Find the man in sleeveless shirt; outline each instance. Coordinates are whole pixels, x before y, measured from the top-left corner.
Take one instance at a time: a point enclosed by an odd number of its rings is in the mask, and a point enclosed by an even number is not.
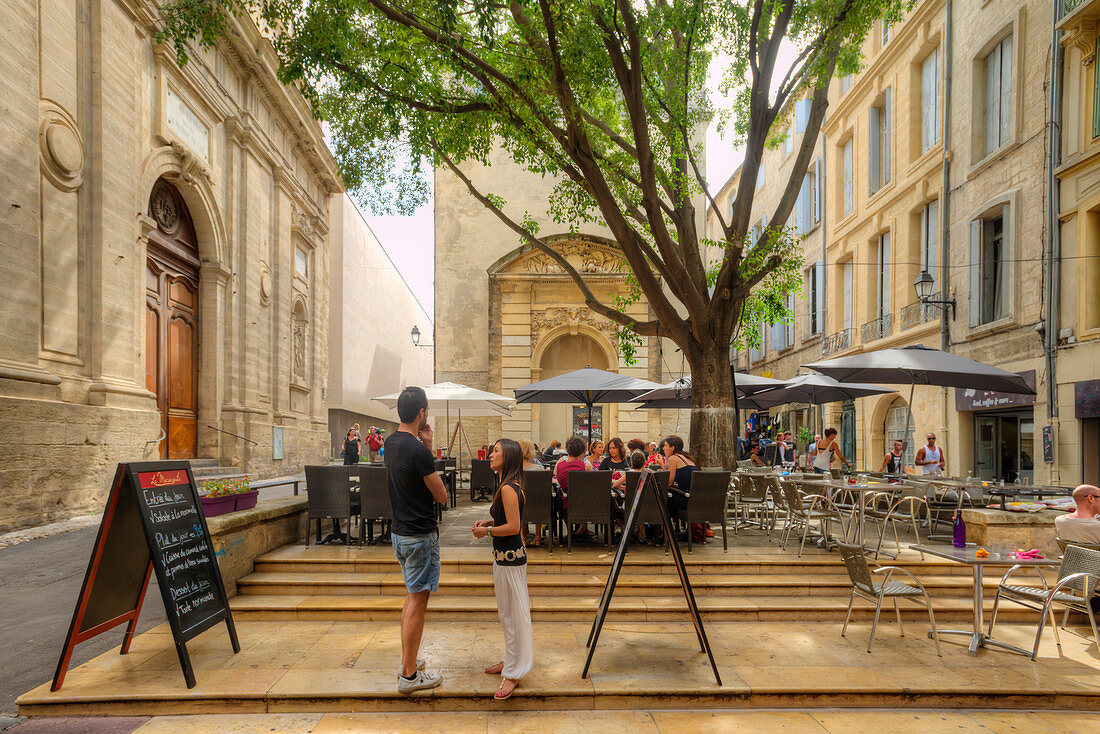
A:
[[[919,449],[915,458],[915,462],[916,466],[920,467],[922,474],[928,475],[935,474],[942,474],[945,468],[945,455],[943,449],[936,446],[936,437],[934,433],[929,433],[926,438],[927,444]]]

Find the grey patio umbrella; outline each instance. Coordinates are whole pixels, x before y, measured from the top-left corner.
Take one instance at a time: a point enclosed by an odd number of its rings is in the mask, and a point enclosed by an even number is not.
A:
[[[514,390],[517,403],[581,403],[586,406],[588,414],[588,439],[591,444],[591,420],[592,406],[596,403],[623,403],[661,386],[655,382],[593,368],[584,368],[525,386]]]
[[[1002,369],[922,345],[917,344],[834,358],[804,366],[846,383],[862,381],[896,384],[910,384],[909,407],[913,405],[913,392],[916,385],[924,385],[995,391],[1022,394],[1036,394],[1020,376]],[[912,413],[910,409],[905,436],[911,431]]]
[[[692,382],[690,375],[678,380],[673,381],[641,395],[630,401],[645,403],[647,407],[673,407],[677,408],[690,407],[690,401],[692,394]],[[783,386],[783,381],[765,377],[740,373],[734,373],[735,386],[739,397],[746,397],[767,390]],[[662,401],[661,405],[650,405],[656,401]],[[669,399],[674,402],[668,404]]]
[[[843,383],[823,374],[804,374],[789,380],[782,386],[757,393],[750,399],[761,407],[769,407],[789,403],[804,403],[816,405],[893,392],[893,390],[876,385],[861,383]]]

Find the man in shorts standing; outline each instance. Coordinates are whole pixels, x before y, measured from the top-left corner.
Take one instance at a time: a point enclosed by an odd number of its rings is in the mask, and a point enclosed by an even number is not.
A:
[[[438,528],[433,504],[447,502],[446,488],[436,470],[432,452],[433,432],[427,420],[428,410],[427,399],[423,389],[411,386],[405,388],[398,399],[397,409],[401,423],[396,431],[385,440],[384,459],[393,518],[391,534],[392,544],[402,572],[407,591],[401,618],[402,661],[398,681],[398,692],[405,694],[438,686],[442,681],[442,675],[426,673],[423,660],[417,658],[430,593],[437,590],[440,572],[440,553]]]

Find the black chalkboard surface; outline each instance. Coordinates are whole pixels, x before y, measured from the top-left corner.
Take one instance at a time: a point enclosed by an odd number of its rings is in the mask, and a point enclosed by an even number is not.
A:
[[[75,645],[125,622],[129,625],[119,653],[127,653],[150,578],[155,573],[188,689],[196,685],[185,642],[225,620],[235,654],[240,649],[212,544],[189,463],[184,460],[119,464],[51,690],[60,689]]]

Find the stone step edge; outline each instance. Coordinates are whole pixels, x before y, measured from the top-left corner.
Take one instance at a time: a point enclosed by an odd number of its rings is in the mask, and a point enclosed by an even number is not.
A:
[[[322,695],[315,693],[289,694],[241,694],[187,693],[59,700],[57,696],[17,700],[20,716],[141,715],[232,713],[282,713],[416,711],[584,710],[699,709],[721,708],[790,710],[827,708],[856,710],[889,708],[906,709],[1093,710],[1100,706],[1100,692],[1080,691],[1071,692],[982,690],[884,690],[840,691],[814,690],[803,687],[785,689],[771,688],[754,691],[739,687],[725,689],[702,687],[672,691],[641,688],[633,691],[595,692],[587,691],[547,693],[523,690],[507,702],[492,702],[490,693],[479,691],[434,691],[403,696],[394,692]],[[203,671],[196,671],[200,684]],[[482,700],[481,708],[471,703]]]

